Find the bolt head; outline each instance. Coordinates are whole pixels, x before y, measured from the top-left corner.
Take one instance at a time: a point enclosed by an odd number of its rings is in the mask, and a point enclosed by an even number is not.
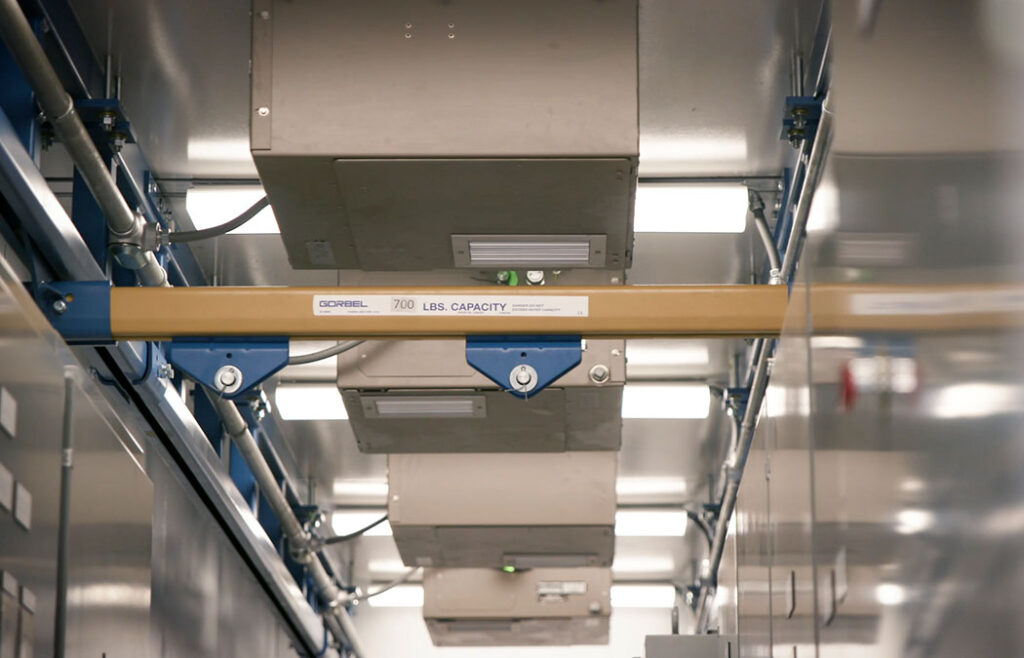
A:
[[[58,314],[63,314],[67,309],[67,303],[62,299],[58,299],[53,302],[52,307],[54,311]]]
[[[269,107],[264,106],[260,106],[262,107],[257,108],[257,114],[262,117],[266,117],[270,114],[270,110]]]
[[[605,364],[599,364],[592,367],[589,372],[589,376],[592,382],[596,384],[602,384],[607,382],[610,378],[610,370]]]
[[[532,284],[539,284],[544,282],[545,276],[544,271],[540,270],[531,270],[526,272],[526,277],[528,282]]]

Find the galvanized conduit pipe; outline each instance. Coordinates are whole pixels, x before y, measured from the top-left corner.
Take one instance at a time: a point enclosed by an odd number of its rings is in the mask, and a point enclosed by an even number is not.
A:
[[[54,658],[64,658],[66,650],[68,576],[69,550],[69,534],[71,495],[71,481],[73,462],[74,401],[75,385],[74,375],[66,371],[64,381],[64,405],[63,410],[59,516],[58,527],[58,548],[56,582],[55,622],[54,627]]]
[[[309,551],[310,537],[295,515],[240,412],[232,402],[219,396],[216,392],[210,391],[209,396],[229,435],[250,468],[261,492],[273,510],[292,549],[309,556],[307,568],[322,598],[329,607],[324,619],[336,637],[345,637],[356,656],[366,658],[367,654],[359,638],[357,630],[342,603],[343,594],[326,571],[315,552]]]
[[[65,90],[16,0],[0,0],[0,33],[60,140],[94,196],[107,222],[110,232],[121,248],[113,254],[120,264],[135,271],[144,286],[167,286],[167,274],[157,261],[152,251],[143,248],[145,221],[131,210],[121,194],[77,113],[70,95]]]
[[[723,495],[707,566],[702,575],[704,582],[697,606],[697,628],[700,633],[706,630],[710,615],[710,598],[716,585],[717,575],[722,559],[727,531],[735,506],[741,479],[753,440],[758,417],[768,383],[768,369],[771,353],[768,343],[762,343],[759,356],[756,363],[749,397],[741,425],[736,447],[726,467],[727,483]],[[814,194],[820,180],[831,139],[832,113],[828,107],[829,95],[822,104],[822,112],[815,139],[808,160],[804,180],[794,213],[794,219],[780,273],[782,282],[789,282],[794,273]]]

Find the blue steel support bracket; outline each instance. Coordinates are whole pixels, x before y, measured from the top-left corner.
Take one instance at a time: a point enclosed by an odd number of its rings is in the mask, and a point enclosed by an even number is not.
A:
[[[466,360],[468,364],[494,382],[503,390],[524,399],[535,395],[581,362],[582,354],[582,345],[580,336],[466,336]]]
[[[786,98],[786,107],[781,135],[781,139],[789,141],[796,146],[803,140],[813,141],[820,120],[822,109],[822,99],[806,96],[791,96]]]
[[[112,344],[110,321],[110,283],[106,281],[87,281],[85,282],[56,282],[41,284],[36,289],[37,302],[54,327],[69,344]]]
[[[234,398],[248,391],[285,366],[288,360],[288,337],[267,337],[263,338],[227,338],[220,340],[205,338],[176,338],[164,345],[168,360],[176,368],[186,373],[197,381],[228,399]]]

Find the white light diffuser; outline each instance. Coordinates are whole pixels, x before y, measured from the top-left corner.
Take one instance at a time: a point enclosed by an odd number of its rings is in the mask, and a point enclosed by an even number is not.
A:
[[[343,420],[348,418],[339,390],[333,384],[280,384],[275,393],[275,403],[282,420]]]
[[[186,194],[186,210],[196,229],[199,230],[214,227],[232,220],[266,195],[261,186],[197,186],[189,189]],[[250,220],[228,234],[276,234],[280,231],[271,207],[267,207]]]
[[[386,513],[382,510],[335,510],[331,516],[331,526],[335,536],[343,536],[356,532],[381,518]],[[382,536],[392,536],[392,530],[388,520],[378,525],[365,532],[363,536],[367,537]]]
[[[611,604],[613,608],[674,608],[676,595],[674,586],[669,585],[612,585],[611,590]]]
[[[650,477],[639,476],[635,477],[619,477],[616,482],[616,492],[619,503],[643,502],[643,499],[652,498],[666,498],[674,500],[684,496],[687,491],[687,484],[685,479],[680,477]]]
[[[627,510],[618,510],[615,515],[615,535],[621,537],[681,537],[685,535],[688,521],[685,511],[679,510],[658,510],[629,509]]]
[[[710,392],[708,386],[703,384],[682,384],[676,385],[654,384],[628,384],[623,388],[622,407],[622,419],[707,419],[710,409]]]
[[[638,186],[635,207],[634,232],[639,233],[742,233],[746,229],[748,201],[748,193],[745,185],[728,183],[724,184],[646,184]]]
[[[386,503],[388,494],[388,481],[384,479],[335,479],[332,484],[332,493],[336,499],[343,499],[344,503],[358,505],[382,505]]]
[[[373,607],[422,607],[424,598],[422,585],[398,585],[389,590],[366,599],[366,603]],[[375,589],[371,587],[370,592],[372,593]]]

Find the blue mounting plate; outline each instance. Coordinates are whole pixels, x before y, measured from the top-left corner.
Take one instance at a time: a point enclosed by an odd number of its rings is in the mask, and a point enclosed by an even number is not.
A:
[[[497,384],[503,390],[524,399],[535,395],[578,364],[582,358],[581,338],[577,336],[466,336],[466,359],[468,364]],[[526,384],[518,384],[515,378],[520,371]]]
[[[288,359],[288,337],[268,337],[264,338],[229,338],[221,339],[199,338],[176,338],[165,345],[168,360],[175,367],[210,389],[218,392],[225,398],[234,398],[248,391],[285,366]],[[217,372],[225,366],[232,366],[242,373],[240,387],[233,391],[224,391],[217,383]]]

